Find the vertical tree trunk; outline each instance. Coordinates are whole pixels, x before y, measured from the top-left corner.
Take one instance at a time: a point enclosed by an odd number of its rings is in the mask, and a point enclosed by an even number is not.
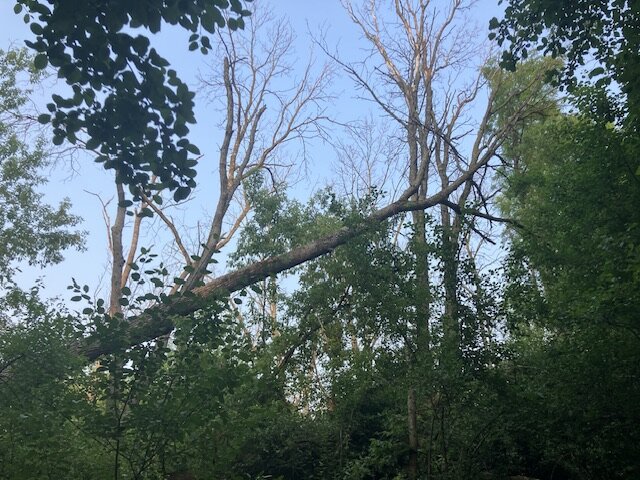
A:
[[[459,234],[458,222],[452,221],[448,208],[444,205],[441,211],[443,232],[442,236],[441,257],[443,264],[443,281],[445,298],[443,324],[443,360],[446,364],[455,364],[460,355],[461,342],[457,288],[458,278],[458,256]]]
[[[431,340],[429,320],[430,316],[430,295],[429,272],[425,226],[425,214],[422,210],[418,212],[414,212],[413,219],[415,231],[412,240],[412,247],[415,258],[415,275],[416,281],[415,292],[416,314],[416,353],[419,359],[424,360],[429,353]]]
[[[270,334],[272,338],[280,335],[277,322],[277,288],[276,275],[271,275],[269,279],[268,293],[269,309]]]
[[[123,232],[126,212],[126,208],[122,206],[125,199],[124,187],[120,181],[116,179],[117,194],[118,206],[115,221],[111,229],[112,265],[110,291],[110,301],[109,312],[111,316],[122,312],[120,301],[122,286],[122,280],[125,260],[123,249]]]
[[[418,442],[417,419],[416,396],[416,391],[414,388],[410,388],[408,392],[407,405],[408,417],[409,451],[408,476],[410,480],[417,480],[418,476]]]
[[[426,233],[426,216],[424,211],[413,211],[412,216],[414,228],[411,247],[415,258],[415,276],[416,282],[414,294],[415,306],[415,356],[409,355],[410,370],[414,370],[421,365],[429,369],[429,362],[424,366],[423,361],[427,359],[430,349],[430,330],[429,321],[430,313],[428,261],[427,256]],[[409,147],[409,180],[411,184],[420,184],[412,198],[415,202],[426,198],[426,185],[422,184],[419,171],[419,161],[424,155],[424,150],[428,147],[419,139],[418,130],[419,122],[417,118],[418,110],[415,90],[409,97],[408,103],[411,107],[407,127],[407,139]],[[418,428],[417,415],[415,375],[409,374],[410,381],[407,399],[409,452],[408,475],[410,480],[416,480],[418,476]]]

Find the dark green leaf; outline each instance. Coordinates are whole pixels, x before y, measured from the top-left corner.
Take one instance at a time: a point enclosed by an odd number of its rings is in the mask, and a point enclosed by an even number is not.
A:
[[[181,201],[185,199],[189,196],[191,192],[191,188],[187,187],[178,187],[174,193],[174,200],[177,202]]]
[[[48,60],[46,54],[39,54],[34,58],[34,67],[37,69],[41,70],[46,68],[48,63]]]

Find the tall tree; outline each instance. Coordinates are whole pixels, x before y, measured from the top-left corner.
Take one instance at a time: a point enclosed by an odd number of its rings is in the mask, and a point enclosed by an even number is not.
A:
[[[257,15],[243,32],[220,31],[213,73],[202,78],[222,111],[222,141],[217,157],[219,197],[193,243],[171,215],[175,202],[152,190],[161,179],[152,177],[137,201],[127,199],[124,178],[116,176],[117,214],[109,232],[113,262],[110,302],[92,298],[88,286],[71,285],[78,312],[38,301],[36,289],[17,298],[28,320],[0,335],[0,478],[33,478],[383,478],[634,478],[637,474],[638,387],[637,308],[638,299],[638,186],[633,166],[638,143],[614,118],[592,114],[607,109],[607,96],[580,89],[578,106],[587,116],[562,116],[554,99],[555,90],[542,83],[547,69],[558,64],[545,59],[522,63],[515,72],[502,72],[490,60],[469,85],[450,81],[466,58],[453,40],[464,3],[453,0],[444,12],[436,2],[399,0],[388,5],[369,0],[346,8],[370,49],[362,63],[336,58],[382,113],[383,129],[362,128],[356,144],[342,146],[361,181],[345,199],[326,189],[305,204],[288,199],[281,175],[290,165],[280,150],[286,142],[313,134],[323,117],[324,82],[302,67],[301,80],[287,89],[289,32],[281,23],[260,42]],[[503,189],[502,207],[517,229],[508,235],[513,247],[504,289],[482,271],[476,245],[490,240],[481,222],[504,221],[492,212],[497,187]],[[167,227],[184,271],[180,275],[161,257],[138,245],[151,212]],[[234,246],[230,273],[214,276],[207,268],[212,253],[226,246]],[[298,290],[288,295],[278,282],[278,274],[296,266]],[[390,171],[396,175],[391,193],[375,187]],[[478,116],[464,117],[466,108],[486,97]],[[129,253],[125,251],[127,226],[132,226]]]
[[[638,421],[638,388],[624,379],[636,376],[640,334],[637,323],[638,287],[638,215],[636,206],[640,198],[640,185],[635,170],[637,142],[627,129],[615,125],[590,107],[603,97],[594,89],[580,94],[577,103],[586,109],[577,116],[556,115],[530,125],[508,154],[518,161],[506,177],[503,209],[524,227],[513,233],[510,278],[506,291],[506,315],[513,341],[509,345],[514,355],[505,367],[509,381],[515,381],[510,393],[531,418],[538,418],[536,426],[517,415],[510,418],[514,425],[509,429],[521,445],[517,448],[530,464],[529,471],[543,477],[554,470],[570,478],[633,478],[637,473],[635,443],[631,425]],[[553,446],[544,444],[549,437],[564,439]],[[555,420],[563,415],[565,428]],[[578,398],[582,407],[579,411],[574,408]]]
[[[70,212],[71,206],[67,199],[55,206],[43,202],[43,194],[37,190],[47,182],[41,170],[51,166],[54,156],[53,148],[38,131],[31,112],[27,111],[30,91],[19,86],[27,77],[34,85],[42,77],[33,67],[33,58],[24,50],[10,50],[6,52],[0,50],[0,286],[5,287],[15,270],[16,262],[26,261],[32,264],[45,265],[62,261],[62,251],[70,247],[82,248],[84,234],[73,229],[81,220]]]
[[[416,368],[430,370],[434,364],[431,349],[438,345],[441,353],[438,363],[453,371],[459,364],[461,341],[460,303],[458,297],[461,246],[467,221],[465,212],[469,207],[486,208],[483,182],[487,177],[488,164],[500,150],[503,143],[533,112],[544,72],[539,70],[530,83],[522,82],[510,89],[503,86],[504,77],[494,70],[486,78],[479,74],[466,83],[453,81],[466,68],[471,68],[471,59],[481,50],[460,26],[467,4],[459,0],[448,2],[443,9],[428,1],[398,1],[389,5],[382,2],[344,2],[352,21],[357,25],[371,49],[366,61],[352,64],[336,58],[352,77],[359,88],[377,104],[405,140],[406,146],[402,151],[406,159],[407,183],[412,193],[411,200],[419,203],[429,197],[430,192],[444,191],[464,177],[458,188],[439,205],[440,249],[428,260],[426,215],[424,209],[412,212],[411,244],[416,260],[414,276],[417,282],[414,327],[415,334],[407,346],[419,360]],[[416,393],[410,388],[408,396],[410,458],[409,477],[417,479]],[[464,128],[470,120],[469,110],[479,104],[479,94],[487,83],[491,83],[488,101],[470,130]],[[438,282],[430,276],[441,279],[444,290],[442,313],[430,292]],[[507,121],[496,129],[498,115]],[[462,173],[471,169],[477,173],[466,177]],[[465,141],[472,146],[465,151],[461,145]]]

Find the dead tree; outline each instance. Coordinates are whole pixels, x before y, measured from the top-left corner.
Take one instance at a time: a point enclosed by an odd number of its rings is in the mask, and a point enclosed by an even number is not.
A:
[[[223,122],[224,135],[217,160],[220,187],[218,200],[199,259],[191,264],[185,284],[168,302],[150,307],[143,313],[128,318],[126,344],[135,345],[170,333],[174,327],[173,318],[195,312],[211,301],[328,253],[385,220],[399,215],[416,212],[415,217],[419,222],[425,209],[440,205],[447,205],[494,157],[505,135],[519,119],[523,112],[515,111],[501,126],[490,131],[484,128],[497,111],[491,96],[480,122],[474,145],[467,157],[462,157],[451,134],[447,134],[444,124],[435,121],[436,102],[427,84],[442,67],[428,53],[425,34],[436,31],[444,40],[448,27],[435,30],[427,15],[428,1],[418,5],[426,10],[411,21],[422,28],[422,37],[411,34],[412,28],[407,29],[415,74],[408,83],[393,61],[383,62],[389,87],[405,88],[389,102],[378,95],[377,90],[354,68],[343,62],[362,87],[407,134],[407,164],[406,185],[394,198],[357,222],[342,227],[330,234],[284,253],[254,263],[206,281],[206,267],[213,253],[225,243],[244,214],[233,220],[228,231],[224,231],[232,199],[242,194],[242,182],[258,171],[274,173],[279,166],[287,166],[278,160],[277,150],[294,139],[302,140],[319,133],[319,123],[326,117],[321,103],[326,97],[325,89],[331,69],[324,67],[315,76],[311,65],[306,68],[290,90],[267,83],[290,71],[279,62],[286,58],[284,48],[293,41],[283,24],[275,28],[266,44],[259,44],[256,33],[260,23],[250,23],[242,38],[232,35],[221,38],[221,48],[225,53],[220,74],[207,80],[210,86],[224,92],[225,118]],[[433,150],[438,142],[456,156],[456,169],[451,171],[447,183],[436,188],[431,180],[434,171]],[[91,360],[110,352],[111,346],[89,338],[78,341],[72,348],[75,352]],[[417,15],[408,10],[409,3],[396,1],[397,18],[412,18]],[[389,50],[372,35],[369,39],[384,60]],[[525,89],[511,92],[510,100],[526,98]],[[399,114],[398,105],[405,105],[405,114]],[[373,24],[362,21],[364,32]],[[117,277],[121,280],[127,269],[123,265],[123,270]],[[428,330],[425,325],[423,337],[428,339]],[[461,3],[452,2],[452,9]],[[452,21],[445,19],[445,26]]]
[[[214,65],[212,73],[201,77],[203,89],[214,95],[224,99],[225,117],[222,124],[224,134],[218,157],[219,192],[217,205],[201,250],[192,264],[182,288],[183,292],[193,290],[205,277],[208,265],[214,253],[225,245],[248,213],[251,207],[245,200],[241,211],[227,232],[223,232],[224,223],[234,198],[242,194],[243,184],[250,176],[264,172],[275,182],[294,165],[280,156],[285,145],[293,141],[305,142],[309,138],[320,134],[326,117],[324,103],[328,99],[327,86],[331,79],[331,70],[327,64],[315,69],[312,59],[307,62],[298,77],[290,57],[294,35],[289,25],[283,20],[275,21],[258,9],[249,19],[246,30],[233,32],[226,29],[219,32],[221,66]]]
[[[485,199],[480,187],[490,160],[496,157],[505,141],[533,111],[541,85],[541,76],[498,97],[501,86],[499,77],[489,79],[479,71],[483,64],[473,60],[482,56],[482,48],[470,32],[465,16],[472,3],[459,0],[440,2],[429,0],[396,0],[389,2],[366,0],[359,2],[344,0],[343,5],[369,47],[369,53],[363,61],[348,61],[333,53],[323,44],[324,49],[352,77],[362,94],[377,105],[395,128],[394,133],[404,140],[405,179],[411,193],[407,200],[420,204],[442,192],[451,192],[445,201],[439,203],[439,217],[442,229],[441,260],[444,266],[441,280],[444,292],[444,309],[441,315],[443,338],[441,351],[446,358],[456,358],[460,347],[460,328],[458,314],[458,263],[463,221],[468,212],[469,202],[476,194],[481,209]],[[433,343],[430,327],[435,317],[430,299],[432,284],[426,250],[425,210],[412,210],[413,231],[410,246],[416,259],[414,274],[418,293],[415,300],[415,338],[406,347],[412,351],[411,356],[428,369],[433,363],[431,350]],[[418,478],[418,462],[416,391],[413,387],[409,389],[408,400],[410,458],[408,468],[410,478]],[[499,102],[509,102],[508,114]],[[487,98],[482,106],[482,96],[486,92]],[[496,116],[502,118],[497,129]]]

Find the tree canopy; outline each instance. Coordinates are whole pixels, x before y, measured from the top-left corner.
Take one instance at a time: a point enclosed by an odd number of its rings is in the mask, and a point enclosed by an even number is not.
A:
[[[163,23],[180,26],[193,34],[189,38],[189,50],[199,49],[206,54],[211,48],[210,35],[218,28],[242,28],[249,13],[240,0],[199,0],[191,2],[162,0],[139,2],[117,1],[91,2],[21,0],[16,2],[15,12],[23,15],[35,37],[26,44],[37,53],[34,62],[37,68],[45,68],[49,63],[72,89],[72,95],[54,95],[47,107],[50,113],[41,114],[39,121],[52,123],[54,144],[84,140],[86,148],[98,152],[96,159],[108,169],[115,169],[123,182],[131,187],[133,195],[137,198],[139,188],[148,189],[152,175],[160,179],[153,187],[174,190],[175,199],[184,199],[195,186],[194,156],[199,154],[198,148],[188,141],[189,125],[195,123],[193,94],[165,59],[151,45],[148,34],[158,33]],[[226,15],[227,8],[234,16]]]
[[[609,85],[612,81],[618,83],[627,97],[628,105],[626,112],[637,122],[640,106],[640,95],[636,80],[640,73],[639,53],[640,49],[640,11],[637,2],[625,0],[604,1],[574,0],[563,0],[551,2],[540,0],[513,0],[508,2],[503,20],[495,18],[491,21],[492,37],[497,38],[498,44],[507,48],[502,55],[502,66],[511,69],[515,68],[516,62],[537,52],[567,59],[561,77],[562,83],[569,88],[575,87],[581,80],[593,79],[597,86]]]
[[[19,261],[26,261],[32,264],[46,265],[61,262],[62,251],[70,247],[82,247],[84,235],[81,231],[70,229],[78,225],[81,219],[71,213],[68,198],[56,206],[46,204],[38,188],[47,182],[41,170],[51,166],[53,153],[51,146],[43,134],[34,131],[34,122],[29,119],[29,113],[26,109],[31,91],[20,88],[19,79],[22,75],[31,78],[32,83],[37,83],[41,75],[33,68],[32,57],[24,50],[13,50],[6,52],[0,50],[0,226],[0,288],[4,288],[11,279]]]

